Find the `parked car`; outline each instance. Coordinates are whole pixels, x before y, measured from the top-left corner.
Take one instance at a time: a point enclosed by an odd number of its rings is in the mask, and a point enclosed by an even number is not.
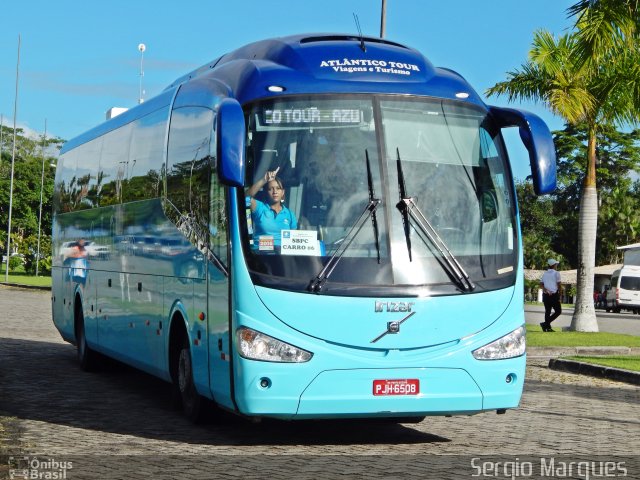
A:
[[[613,272],[611,279],[611,285],[606,294],[606,304],[605,308],[607,312],[611,311],[618,313],[622,310],[628,310],[636,313],[640,313],[640,266],[631,266],[627,265]]]

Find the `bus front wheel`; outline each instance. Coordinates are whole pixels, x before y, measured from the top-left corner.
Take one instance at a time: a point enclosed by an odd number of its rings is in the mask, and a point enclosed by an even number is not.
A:
[[[195,423],[201,420],[203,399],[196,390],[193,378],[193,373],[189,342],[185,339],[182,344],[178,358],[176,386],[179,393],[184,413],[188,419]]]

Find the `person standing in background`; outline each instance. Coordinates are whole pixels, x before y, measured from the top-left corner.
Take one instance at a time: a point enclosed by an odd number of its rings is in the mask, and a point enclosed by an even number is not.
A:
[[[561,314],[562,310],[560,300],[561,278],[560,273],[557,271],[558,261],[554,259],[548,259],[549,269],[543,273],[539,286],[543,289],[543,301],[545,309],[545,321],[540,323],[543,332],[552,332],[551,323]],[[554,313],[550,314],[553,309]]]

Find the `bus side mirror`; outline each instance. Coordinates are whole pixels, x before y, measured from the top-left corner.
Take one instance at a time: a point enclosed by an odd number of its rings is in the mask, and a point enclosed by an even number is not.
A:
[[[529,154],[534,190],[537,195],[552,193],[556,187],[556,154],[552,136],[546,124],[537,115],[518,109],[494,107],[489,107],[491,113],[501,128],[512,127],[519,127],[520,136]]]
[[[227,98],[220,103],[217,114],[217,152],[219,177],[223,183],[232,186],[240,187],[244,186],[245,170],[245,139],[246,135],[244,113],[239,103],[235,99]]]

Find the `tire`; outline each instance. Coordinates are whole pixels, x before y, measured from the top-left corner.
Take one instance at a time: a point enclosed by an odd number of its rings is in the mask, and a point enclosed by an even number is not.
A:
[[[189,342],[185,337],[181,346],[177,360],[175,385],[185,416],[194,423],[199,423],[202,419],[204,408],[203,409],[204,400],[196,390],[193,378],[193,373]]]
[[[85,331],[84,317],[81,304],[76,307],[76,344],[78,361],[81,369],[88,372],[95,371],[98,366],[98,354],[95,352],[87,345]]]

